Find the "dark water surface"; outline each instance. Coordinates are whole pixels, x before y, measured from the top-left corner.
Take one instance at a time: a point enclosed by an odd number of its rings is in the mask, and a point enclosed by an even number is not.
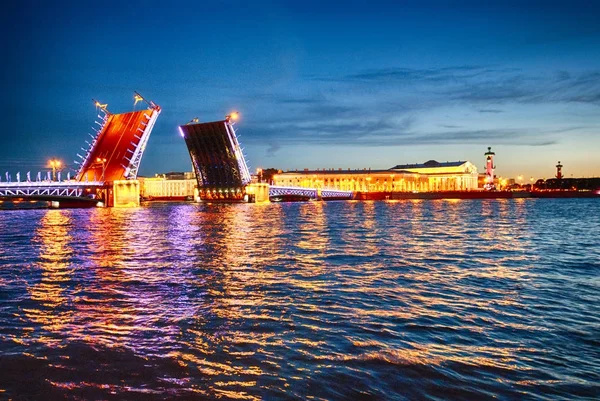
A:
[[[600,202],[595,199],[523,199],[507,200],[298,203],[261,205],[156,204],[136,209],[49,210],[4,211],[0,213],[0,399],[208,399],[272,400],[533,399],[599,399],[600,389]]]

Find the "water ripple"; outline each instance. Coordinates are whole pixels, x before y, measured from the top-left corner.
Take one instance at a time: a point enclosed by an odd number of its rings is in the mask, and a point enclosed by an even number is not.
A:
[[[17,399],[195,399],[268,400],[511,399],[593,399],[600,393],[600,248],[597,243],[600,232],[600,208],[597,200],[520,199],[516,200],[350,202],[243,205],[154,204],[138,209],[45,210],[10,211],[0,215],[0,394]]]

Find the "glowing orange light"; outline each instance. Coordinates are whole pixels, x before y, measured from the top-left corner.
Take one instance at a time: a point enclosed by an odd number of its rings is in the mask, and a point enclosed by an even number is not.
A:
[[[237,121],[239,118],[239,114],[236,110],[236,112],[232,112],[229,116],[230,119],[234,121]]]
[[[61,165],[62,164],[60,160],[55,159],[51,159],[50,161],[49,159],[49,166],[53,168],[59,168]]]

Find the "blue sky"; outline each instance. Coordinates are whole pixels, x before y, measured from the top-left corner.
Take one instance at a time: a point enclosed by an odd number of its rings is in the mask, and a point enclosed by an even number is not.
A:
[[[484,152],[491,145],[497,154],[497,173],[503,176],[552,177],[557,160],[562,160],[566,176],[600,176],[600,3],[596,2],[503,2],[494,3],[437,1],[401,2],[354,1],[336,2],[208,2],[44,2],[20,1],[4,6],[0,20],[5,31],[0,41],[2,54],[0,114],[4,123],[0,135],[0,171],[39,170],[50,156],[72,163],[86,139],[96,115],[91,98],[106,102],[113,113],[130,111],[135,89],[164,108],[150,139],[140,170],[142,175],[191,169],[187,150],[175,127],[197,117],[202,121],[218,120],[234,109],[243,115],[237,127],[252,171],[257,167],[298,168],[384,168],[429,160],[471,160],[483,172]]]

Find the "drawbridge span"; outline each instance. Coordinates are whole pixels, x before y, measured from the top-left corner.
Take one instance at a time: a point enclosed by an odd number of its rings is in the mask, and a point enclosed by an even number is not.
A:
[[[237,114],[233,113],[224,120],[214,122],[200,123],[195,120],[185,125],[179,126],[180,134],[185,140],[190,156],[196,177],[198,186],[200,199],[210,201],[227,201],[232,202],[243,201],[246,195],[245,189],[252,179],[233,126]]]
[[[154,125],[161,111],[160,107],[151,101],[147,101],[136,93],[135,101],[144,101],[149,108],[120,114],[112,114],[107,110],[106,105],[102,105],[96,102],[99,112],[98,116],[99,120],[95,121],[96,126],[92,127],[95,134],[90,134],[92,141],[87,141],[88,147],[82,148],[84,155],[77,154],[79,159],[74,162],[80,166],[75,179],[80,182],[93,181],[110,182],[137,178],[138,169],[141,162],[142,156]]]

